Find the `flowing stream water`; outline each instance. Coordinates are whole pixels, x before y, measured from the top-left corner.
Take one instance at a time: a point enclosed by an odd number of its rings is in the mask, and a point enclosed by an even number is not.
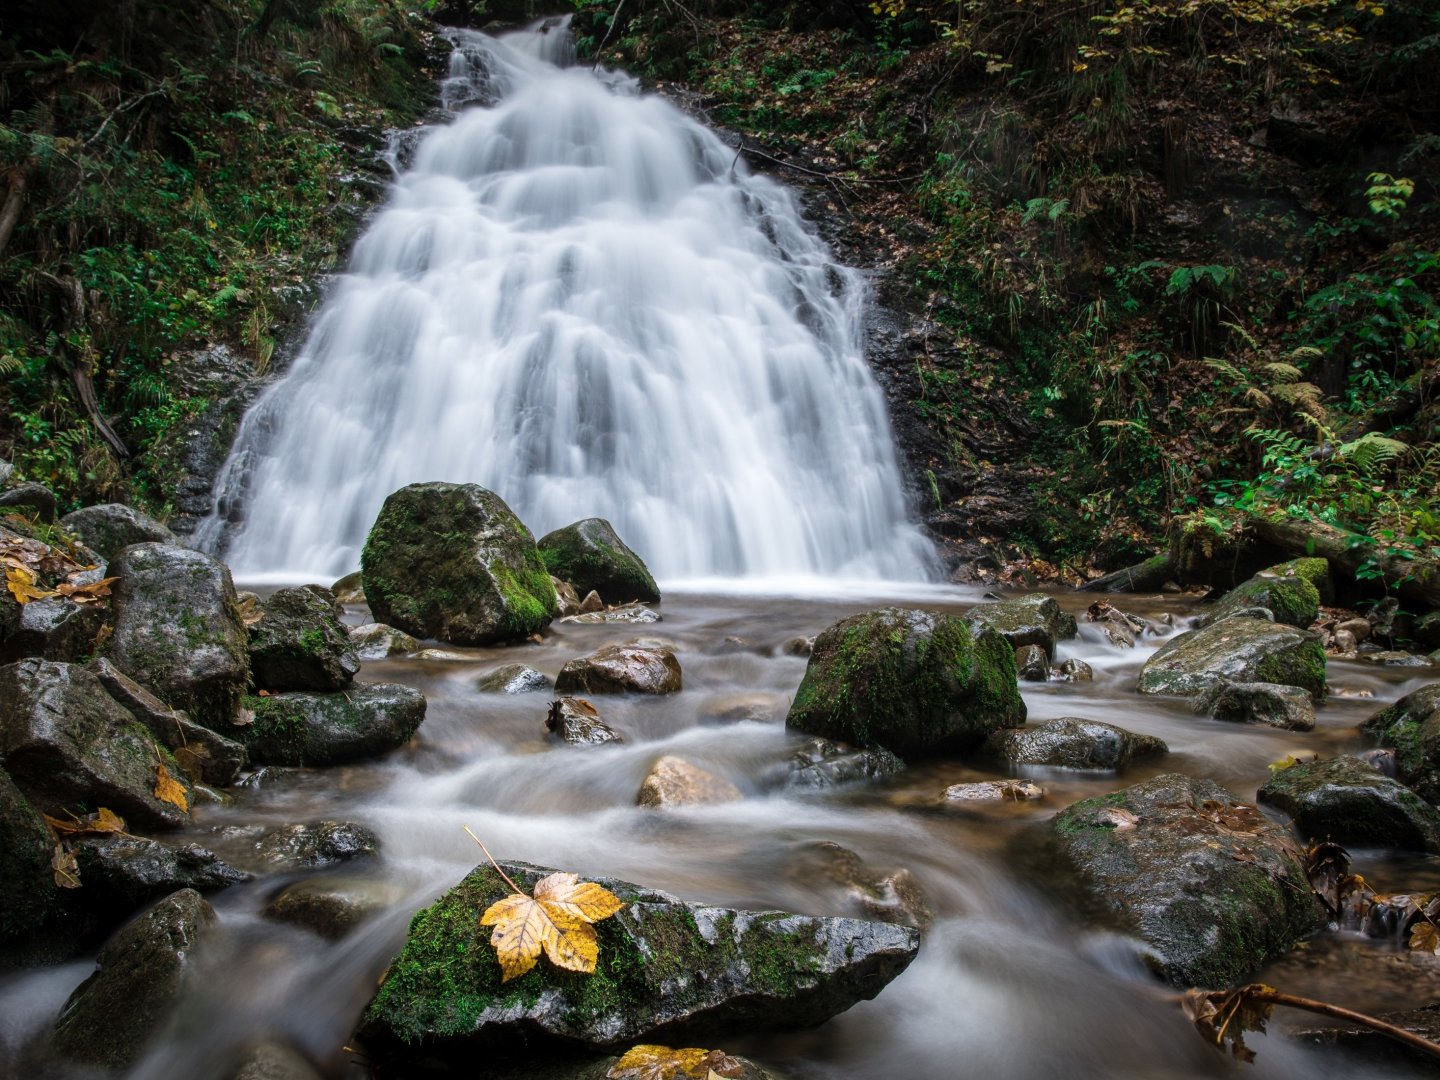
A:
[[[843,843],[875,870],[910,869],[936,914],[915,964],[877,996],[809,1033],[741,1037],[724,1044],[798,1080],[1172,1078],[1231,1075],[1233,1067],[1202,1043],[1126,937],[1088,929],[1069,912],[1064,878],[1012,858],[1015,839],[1070,802],[1171,770],[1211,777],[1247,798],[1285,754],[1355,749],[1359,720],[1417,684],[1403,674],[1332,662],[1335,695],[1311,734],[1226,724],[1193,715],[1183,703],[1138,698],[1134,679],[1154,640],[1117,652],[1086,628],[1059,651],[1094,665],[1093,683],[1022,685],[1032,721],[1077,714],[1163,737],[1172,751],[1162,762],[1116,775],[1045,771],[1046,800],[945,811],[936,798],[947,784],[1001,775],[961,760],[934,760],[880,784],[796,792],[781,783],[795,742],[781,722],[806,664],[780,645],[883,602],[964,611],[980,594],[919,583],[784,592],[756,585],[765,575],[816,574],[922,578],[926,559],[905,519],[884,416],[854,345],[858,282],[831,266],[781,188],[743,173],[721,142],[619,76],[550,67],[564,41],[533,32],[501,44],[462,34],[447,96],[498,95],[429,135],[318,321],[310,348],[285,386],[252,414],[232,479],[249,469],[252,505],[232,551],[241,579],[348,571],[382,494],[411,479],[466,478],[498,488],[537,530],[602,512],[668,577],[747,573],[726,589],[668,586],[656,635],[674,643],[686,688],[675,696],[600,698],[603,717],[628,740],[616,748],[555,748],[544,740],[545,696],[480,693],[477,676],[518,660],[553,676],[568,659],[633,635],[633,627],[559,625],[540,643],[366,663],[361,680],[407,682],[427,694],[428,716],[412,744],[380,761],[323,770],[268,770],[225,805],[202,804],[181,836],[255,871],[254,834],[267,826],[328,819],[362,822],[380,836],[381,856],[325,870],[267,874],[213,896],[220,922],[194,953],[193,989],[130,1080],[227,1080],[239,1053],[261,1039],[291,1044],[335,1077],[368,1075],[345,1041],[415,911],[479,862],[467,825],[499,856],[631,880],[709,903],[854,915],[842,891],[799,870],[807,843]],[[1440,994],[1440,974],[1387,943],[1332,933],[1260,974],[1287,989],[1370,1010],[1413,1007]],[[384,900],[383,912],[336,943],[262,917],[268,899],[303,876],[332,876]],[[0,1075],[10,1076],[93,964],[0,976]],[[746,796],[739,803],[663,812],[637,808],[635,794],[651,763],[671,752],[731,779]],[[1333,1055],[1273,1036],[1254,1036],[1256,1080],[1351,1076]],[[1359,851],[1356,865],[1380,890],[1436,886],[1428,862]],[[1185,601],[1137,598],[1126,606],[1152,617]],[[738,705],[754,718],[715,723]]]

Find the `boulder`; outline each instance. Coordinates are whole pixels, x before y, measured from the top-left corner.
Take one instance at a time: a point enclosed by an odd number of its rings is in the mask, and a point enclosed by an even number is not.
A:
[[[1420,688],[1368,718],[1362,726],[1362,731],[1394,751],[1396,777],[1432,804],[1440,804],[1440,682]]]
[[[956,616],[890,607],[853,616],[833,625],[819,635],[786,721],[789,728],[862,747],[881,745],[903,757],[970,749],[997,729],[1022,725],[1026,714],[1017,686],[1013,645],[1000,634]]]
[[[672,650],[668,647],[631,642],[626,644],[606,646],[589,655],[567,662],[556,679],[555,690],[561,694],[612,694],[630,692],[653,694],[667,694],[680,691],[682,687],[681,667]]]
[[[1198,629],[1231,617],[1258,609],[1269,611],[1274,621],[1304,629],[1309,627],[1319,615],[1320,596],[1310,574],[1295,572],[1293,562],[1262,571],[1231,590],[1196,621]],[[1304,559],[1296,562],[1323,564],[1329,570],[1323,559]]]
[[[564,742],[573,745],[598,745],[623,742],[623,738],[600,719],[598,711],[592,703],[582,698],[563,697],[551,702],[546,720],[546,728],[550,733]]]
[[[57,499],[52,491],[42,485],[32,482],[23,482],[9,486],[0,493],[0,512],[19,510],[26,513],[43,524],[53,524],[56,520]]]
[[[1094,676],[1093,668],[1087,663],[1075,658],[1070,658],[1061,663],[1056,671],[1056,678],[1062,681],[1075,682],[1088,682],[1093,680]]]
[[[1356,758],[1340,757],[1329,760],[1296,764],[1275,772],[1257,794],[1257,799],[1288,814],[1306,840],[1330,840],[1347,846],[1392,848],[1440,853],[1440,813],[1408,788]]]
[[[508,694],[510,695],[550,691],[553,685],[552,680],[537,670],[526,665],[517,663],[505,665],[488,673],[476,681],[476,688],[482,692]]]
[[[227,865],[212,852],[194,843],[175,849],[151,839],[125,834],[78,836],[70,841],[82,885],[75,897],[89,909],[113,922],[164,896],[187,888],[206,893],[250,880],[251,874]]]
[[[320,1074],[302,1054],[288,1046],[275,1043],[263,1043],[248,1052],[238,1069],[230,1076],[229,1080],[323,1080]]]
[[[370,623],[350,628],[348,632],[351,644],[360,660],[373,660],[419,652],[422,646],[419,640],[407,633],[381,623]]]
[[[119,668],[171,706],[185,710],[195,721],[223,732],[234,718],[248,675],[247,632],[240,618],[230,572],[223,564],[194,550],[168,545],[149,543],[126,547],[112,563],[109,571],[120,579],[113,585],[112,612],[114,630],[109,642],[109,656]]]
[[[1132,732],[1110,724],[1074,717],[1065,717],[1022,729],[997,732],[987,740],[986,749],[991,753],[1008,761],[1011,765],[1042,766],[1097,770],[1120,770],[1134,761],[1155,759],[1168,753],[1168,746],[1156,737]]]
[[[844,912],[855,917],[925,929],[933,922],[934,916],[919,882],[908,869],[900,868],[883,872],[870,868],[855,851],[829,841],[808,841],[797,845],[786,862],[783,873],[796,884],[819,893],[827,902],[827,909]]]
[[[718,804],[739,801],[744,797],[741,791],[730,781],[673,755],[666,755],[657,759],[646,776],[637,795],[636,805],[656,809],[670,809],[690,806]]]
[[[1058,641],[1076,637],[1077,625],[1074,617],[1063,611],[1053,597],[1036,593],[1013,599],[982,604],[966,612],[965,619],[976,627],[989,627],[1017,648],[1027,645],[1037,645],[1045,649],[1047,656],[1053,657]]]
[[[631,601],[659,602],[661,598],[658,587],[642,560],[622,542],[608,521],[598,518],[588,518],[542,536],[538,544],[540,555],[551,574],[569,583],[582,595],[593,590],[609,603],[623,603]]]
[[[258,618],[249,626],[249,655],[254,687],[270,691],[325,691],[342,689],[350,684],[360,669],[360,661],[346,629],[334,616],[334,596],[327,591],[322,594],[308,588],[280,589],[261,603]]]
[[[254,723],[234,729],[236,738],[243,741],[253,761],[260,764],[326,766],[372,758],[403,746],[414,734],[425,716],[426,700],[418,690],[399,684],[357,684],[343,693],[284,693],[246,699],[246,706],[254,712]]]
[[[557,616],[567,616],[576,614],[580,611],[581,599],[574,586],[552,575],[551,580],[557,596]]]
[[[97,970],[70,995],[55,1026],[51,1047],[61,1056],[77,1062],[112,1069],[122,1069],[134,1062],[183,996],[192,953],[205,929],[216,919],[212,908],[196,891],[186,889],[167,896],[112,937],[97,956]]]
[[[807,657],[812,654],[816,639],[813,637],[795,636],[785,640],[780,647],[780,651],[784,656]]]
[[[0,945],[36,930],[50,914],[55,903],[57,890],[53,880],[51,857],[54,841],[40,814],[32,807],[7,773],[0,768]]]
[[[1335,600],[1334,583],[1329,561],[1321,557],[1300,557],[1275,565],[1261,573],[1276,577],[1299,577],[1308,581],[1316,590],[1322,604],[1333,604]]]
[[[184,787],[187,803],[190,793],[181,767],[122,706],[112,699],[98,679],[83,667],[31,658],[0,668],[0,762],[35,808],[58,817],[77,805],[109,808],[140,829],[178,828],[190,823],[188,811],[153,794],[160,765]]]
[[[906,766],[900,758],[881,747],[855,748],[819,737],[806,740],[790,754],[785,764],[783,786],[795,789],[824,789],[848,783],[877,781],[902,772]]]
[[[1213,685],[1196,700],[1196,711],[1222,721],[1260,724],[1290,730],[1309,731],[1314,728],[1316,720],[1315,704],[1309,692],[1299,687],[1259,682],[1234,682],[1222,680]]]
[[[488,930],[475,917],[511,891],[496,869],[484,864],[412,921],[407,942],[365,1014],[359,1034],[368,1047],[399,1060],[423,1057],[466,1061],[530,1055],[548,1048],[576,1051],[617,1049],[641,1042],[811,1027],[877,993],[909,964],[920,946],[917,930],[885,923],[710,907],[613,879],[595,879],[626,903],[619,913],[596,924],[599,964],[593,975],[565,972],[542,960],[524,975],[503,983]],[[504,872],[526,890],[551,871],[523,863],[506,863]]]
[[[1047,681],[1050,675],[1049,657],[1044,648],[1038,645],[1025,645],[1016,650],[1015,657],[1018,678],[1023,681],[1041,682]]]
[[[1139,679],[1139,693],[1197,697],[1224,680],[1239,682],[1265,682],[1303,688],[1319,702],[1326,697],[1325,655],[1318,634],[1254,617],[1235,616],[1196,630],[1173,636],[1145,661]]]
[[[749,694],[741,693],[725,695],[707,702],[697,710],[697,722],[704,726],[718,726],[741,722],[772,723],[781,721],[788,706],[788,699],[772,694]]]
[[[251,844],[252,861],[270,870],[321,867],[373,855],[379,850],[379,838],[368,828],[353,822],[321,821],[322,822],[289,825],[259,833]]]
[[[338,940],[401,898],[393,887],[371,877],[349,877],[326,874],[289,885],[267,903],[262,913],[266,918],[305,928],[328,940]]]
[[[64,516],[60,521],[60,525],[107,560],[111,560],[124,548],[133,544],[146,543],[176,544],[177,537],[164,525],[143,513],[123,504],[102,504],[87,507]]]
[[[363,587],[363,580],[361,571],[355,571],[336,580],[330,587],[330,591],[335,598],[336,602],[342,605],[356,605],[365,603],[366,599]]]
[[[1004,780],[971,782],[953,785],[946,788],[941,796],[944,802],[955,804],[994,802],[1026,802],[1042,800],[1045,796],[1044,789],[1029,780],[1010,778]]]
[[[1148,943],[1160,972],[1175,984],[1208,987],[1230,986],[1325,923],[1325,911],[1311,890],[1299,854],[1258,811],[1212,781],[1165,773],[1134,787],[1076,803],[1055,817],[1048,826],[1049,855],[1068,865],[1081,889],[1082,905]]]
[[[636,625],[653,624],[663,621],[660,613],[641,604],[630,604],[622,606],[565,616],[556,621],[567,624],[584,625],[632,624]]]
[[[95,603],[79,603],[61,596],[34,600],[21,605],[6,591],[0,591],[0,663],[9,663],[29,656],[68,662],[82,662],[94,654],[108,618],[106,606]]]
[[[1087,608],[1086,617],[1088,622],[1096,625],[1109,643],[1116,648],[1126,649],[1133,648],[1137,639],[1149,630],[1149,624],[1143,619],[1118,609],[1107,601],[1101,600],[1092,604]]]
[[[364,592],[375,619],[422,638],[433,638],[459,645],[480,645],[522,639],[548,626],[556,612],[556,593],[530,533],[499,496],[475,484],[423,483],[401,488],[386,499],[361,552]]]

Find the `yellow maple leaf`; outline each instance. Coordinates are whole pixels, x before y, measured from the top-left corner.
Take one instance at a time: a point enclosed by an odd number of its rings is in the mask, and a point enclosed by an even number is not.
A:
[[[598,945],[593,923],[617,913],[624,903],[597,883],[580,882],[575,874],[554,872],[536,883],[531,897],[517,890],[489,907],[481,916],[480,925],[495,927],[491,937],[506,982],[531,970],[543,950],[550,962],[563,969],[583,973],[593,973],[598,957]]]
[[[32,600],[43,599],[56,595],[53,591],[37,588],[35,574],[27,568],[13,566],[6,571],[6,588],[22,606]]]
[[[158,799],[176,806],[183,811],[188,811],[188,801],[184,787],[169,772],[163,764],[158,763],[154,766],[156,780],[153,795]]]

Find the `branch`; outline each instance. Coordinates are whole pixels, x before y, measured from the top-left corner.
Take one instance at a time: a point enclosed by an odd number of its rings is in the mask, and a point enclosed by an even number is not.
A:
[[[147,92],[127,102],[123,102],[111,111],[93,135],[82,145],[82,149],[87,149],[96,142],[111,123],[120,113],[129,111],[147,99],[152,97],[165,95],[167,90],[163,87]]]
[[[28,167],[20,167],[11,170],[9,174],[9,188],[3,206],[0,210],[0,256],[4,252],[18,220],[28,179]]]

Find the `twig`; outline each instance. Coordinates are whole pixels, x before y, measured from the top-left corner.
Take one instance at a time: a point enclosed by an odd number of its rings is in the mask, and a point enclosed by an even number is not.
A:
[[[592,67],[592,72],[600,66],[601,57],[614,29],[624,5],[625,0],[619,0],[614,13],[610,18],[605,35],[596,49],[594,63]]]
[[[100,137],[116,116],[123,112],[127,112],[149,98],[157,96],[164,96],[167,92],[163,86],[134,98],[127,102],[123,102],[111,111],[93,135],[82,145],[82,149],[87,149]]]
[[[1388,1036],[1413,1048],[1440,1058],[1440,1045],[1406,1029],[1371,1016],[1328,1003],[1291,994],[1269,988],[1259,990],[1251,990],[1248,995],[1254,1000],[1308,1011],[1355,1023]]]
[[[464,830],[480,847],[485,856],[503,879],[516,894],[526,895],[504,871],[495,860],[484,844],[472,830],[466,825]]]

